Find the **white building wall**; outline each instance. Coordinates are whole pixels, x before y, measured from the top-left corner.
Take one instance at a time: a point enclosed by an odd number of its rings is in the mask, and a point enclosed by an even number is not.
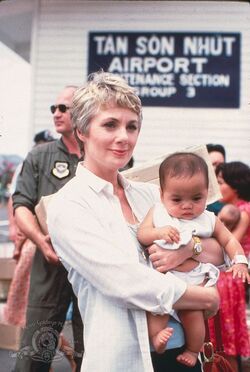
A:
[[[34,132],[49,127],[53,130],[53,122],[48,108],[54,101],[57,95],[64,85],[73,84],[79,85],[85,81],[87,72],[88,52],[88,31],[130,31],[185,32],[241,32],[241,74],[240,109],[228,109],[156,107],[145,107],[143,111],[144,120],[140,139],[135,152],[135,159],[137,164],[160,155],[194,145],[203,144],[210,142],[223,144],[227,150],[228,160],[239,160],[250,164],[250,153],[249,149],[250,137],[250,7],[248,3],[241,2],[163,1],[121,1],[37,0],[37,10],[35,18],[32,48],[32,57],[33,73],[32,94],[33,102],[32,123]]]

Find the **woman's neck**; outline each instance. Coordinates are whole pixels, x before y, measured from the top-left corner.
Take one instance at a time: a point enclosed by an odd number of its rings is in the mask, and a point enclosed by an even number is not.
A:
[[[111,184],[113,184],[114,194],[118,196],[118,197],[122,195],[124,195],[124,189],[120,182],[119,183],[119,178],[117,177],[116,181]]]
[[[129,224],[134,225],[138,223],[138,221],[134,213],[133,212],[132,208],[129,204],[123,187],[122,186],[119,182],[119,178],[118,181],[117,185],[114,186],[114,193],[118,198],[120,202],[121,208],[125,219]]]
[[[90,159],[89,158],[87,154],[84,159],[84,167],[94,174],[98,177],[112,184],[114,189],[119,189],[118,174],[118,170],[114,169],[115,170],[109,169],[107,169],[94,162]]]
[[[125,220],[129,223],[132,224],[138,223],[138,221],[135,216],[127,200],[126,195],[124,189],[122,185],[119,181],[118,172],[117,170],[111,171],[110,169],[105,171],[104,169],[101,169],[93,164],[89,159],[85,159],[84,161],[84,165],[86,168],[97,176],[111,183],[113,186],[114,195],[116,195],[120,202],[120,203]]]

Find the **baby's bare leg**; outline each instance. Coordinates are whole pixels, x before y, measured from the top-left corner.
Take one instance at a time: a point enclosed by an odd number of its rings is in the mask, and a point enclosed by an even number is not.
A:
[[[77,365],[76,364],[74,360],[74,351],[72,347],[62,333],[61,333],[59,337],[59,343],[60,351],[62,351],[69,362],[71,367],[71,372],[76,372]]]
[[[205,334],[205,328],[203,312],[202,311],[182,310],[178,312],[178,314],[184,329],[186,342],[186,348],[184,352],[177,357],[177,360],[181,363],[190,367],[195,365],[200,351],[204,342]]]
[[[169,339],[172,335],[173,333],[173,329],[168,327],[167,326],[168,321],[169,319],[169,315],[154,315],[150,313],[147,313],[148,328],[150,340],[154,348],[157,353],[162,353],[165,351],[166,345]]]

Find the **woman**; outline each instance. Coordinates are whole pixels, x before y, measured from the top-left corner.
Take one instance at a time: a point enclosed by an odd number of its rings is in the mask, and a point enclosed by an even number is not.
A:
[[[225,352],[235,371],[238,371],[237,357],[241,356],[246,357],[250,357],[250,347],[246,317],[245,287],[241,280],[237,279],[233,279],[231,273],[222,272],[217,286],[220,294],[221,302],[221,322],[223,343]],[[217,178],[222,196],[221,201],[226,204],[232,204],[239,208],[241,212],[240,221],[232,231],[234,235],[241,243],[247,257],[250,258],[250,169],[248,165],[238,161],[219,164],[216,170]]]
[[[243,163],[238,161],[233,162],[220,164],[216,170],[216,174],[222,195],[222,201],[227,204],[230,203],[234,205],[240,209],[241,213],[241,218],[240,223],[237,227],[233,232],[238,239],[241,243],[244,249],[246,255],[250,260],[250,170],[249,166]]]
[[[159,198],[158,186],[136,182],[129,182],[117,171],[125,166],[131,157],[139,135],[142,115],[140,99],[121,77],[102,72],[93,75],[86,85],[78,89],[74,96],[72,108],[72,117],[76,133],[84,153],[84,163],[79,164],[75,178],[53,197],[48,210],[48,226],[53,246],[69,273],[69,279],[77,295],[84,324],[84,336],[85,350],[82,371],[136,372],[153,371],[148,340],[145,310],[158,314],[170,313],[172,309],[191,308],[216,311],[218,304],[217,291],[212,288],[188,287],[170,274],[163,275],[147,266],[144,257],[135,237],[136,226],[144,217],[149,209]],[[150,252],[152,260],[160,272],[167,268],[162,250],[152,245]],[[185,369],[172,357],[174,365],[169,363],[169,371],[201,371],[199,363],[192,369]],[[183,346],[183,333],[176,322],[174,336],[174,347]],[[180,261],[192,256],[193,242],[189,242],[178,259]],[[169,266],[176,263],[176,258],[171,256]]]
[[[225,149],[223,145],[219,144],[208,143],[206,146],[212,165],[215,171],[217,166],[220,164],[225,162],[226,158],[226,153]],[[217,215],[223,207],[223,203],[222,202],[218,200],[207,206],[207,210],[213,212]]]

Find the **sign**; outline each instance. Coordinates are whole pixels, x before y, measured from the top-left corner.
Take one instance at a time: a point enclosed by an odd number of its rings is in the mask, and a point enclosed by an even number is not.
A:
[[[135,87],[137,92],[141,99],[144,106],[200,107],[227,108],[238,108],[240,104],[239,94],[240,88],[240,33],[203,33],[199,32],[191,33],[182,32],[178,33],[159,32],[155,33],[147,32],[89,32],[89,50],[88,73],[94,72],[101,69],[124,77],[131,86]]]

